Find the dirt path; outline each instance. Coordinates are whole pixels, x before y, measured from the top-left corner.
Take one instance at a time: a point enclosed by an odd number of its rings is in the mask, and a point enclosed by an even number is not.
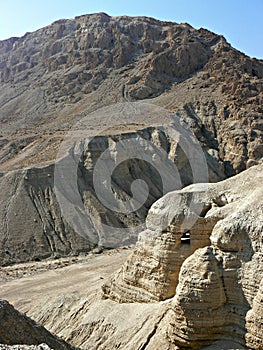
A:
[[[83,262],[75,263],[69,266],[43,271],[35,271],[34,275],[11,279],[7,281],[0,281],[0,298],[8,300],[12,304],[20,311],[26,312],[31,308],[38,305],[40,299],[48,297],[52,298],[57,295],[71,293],[76,293],[79,295],[88,295],[98,289],[113,272],[119,269],[122,264],[130,253],[132,249],[117,249],[119,250],[109,251],[102,254],[90,257]],[[21,269],[19,265],[11,267],[18,270]],[[32,269],[32,263],[27,263]],[[27,264],[22,264],[23,270]]]

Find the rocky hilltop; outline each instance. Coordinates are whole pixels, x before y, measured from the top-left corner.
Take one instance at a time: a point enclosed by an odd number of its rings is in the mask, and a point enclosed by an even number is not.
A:
[[[153,202],[163,195],[160,179],[148,164],[134,160],[126,160],[116,173],[113,184],[115,196],[126,200],[130,198],[130,184],[137,178],[144,178],[150,188],[150,195],[142,208],[127,216],[107,210],[97,199],[91,183],[92,175],[97,159],[109,145],[127,138],[144,138],[153,143],[157,154],[163,148],[176,165],[181,177],[181,186],[194,182],[188,158],[179,146],[160,131],[160,127],[171,122],[170,115],[176,113],[178,119],[192,130],[203,149],[207,162],[210,181],[215,182],[235,174],[258,162],[263,154],[263,120],[262,116],[263,76],[263,64],[261,60],[252,59],[231,47],[223,37],[202,29],[196,30],[189,25],[166,22],[144,17],[111,17],[103,13],[77,17],[71,20],[61,20],[35,32],[0,42],[0,82],[1,162],[0,185],[3,199],[0,204],[1,228],[1,264],[75,253],[91,249],[99,245],[108,247],[135,242],[138,232],[131,232],[121,238],[114,233],[108,236],[91,222],[85,223],[85,228],[80,230],[66,220],[56,199],[54,187],[54,161],[57,157],[59,149],[69,130],[85,117],[85,128],[95,137],[91,145],[82,144],[83,156],[79,161],[77,181],[82,203],[91,209],[97,221],[118,228],[134,226],[144,223],[147,212]],[[114,106],[119,103],[128,104],[129,112],[116,119]],[[147,108],[142,108],[139,113],[130,113],[137,101],[147,102]],[[109,156],[114,158],[114,149]],[[198,179],[202,182],[209,179]]]
[[[20,38],[12,38],[0,42],[0,58],[1,80],[0,87],[1,153],[2,169],[11,169],[55,158],[58,145],[64,134],[77,120],[100,107],[122,101],[147,100],[176,112],[180,112],[187,120],[201,142],[217,160],[223,163],[226,176],[232,175],[245,169],[247,164],[253,163],[262,156],[262,94],[263,62],[249,57],[231,47],[222,36],[217,35],[202,28],[197,30],[187,24],[164,22],[144,17],[112,17],[101,13],[77,17],[72,20],[61,20],[35,32],[26,34]],[[97,125],[98,121],[90,120],[90,127]],[[141,124],[151,124],[151,121],[141,120]]]

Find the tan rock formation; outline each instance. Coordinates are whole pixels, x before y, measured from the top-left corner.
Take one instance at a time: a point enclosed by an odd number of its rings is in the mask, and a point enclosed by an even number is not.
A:
[[[166,299],[172,297],[171,309],[163,320],[163,327],[168,326],[169,339],[181,346],[197,347],[212,339],[234,340],[245,346],[245,333],[249,348],[260,349],[263,340],[259,330],[262,323],[262,311],[261,306],[262,292],[259,286],[262,281],[262,234],[263,226],[262,203],[262,164],[224,182],[208,186],[201,196],[193,196],[192,203],[202,199],[206,205],[202,220],[209,223],[201,226],[197,218],[190,228],[190,244],[185,246],[180,240],[181,232],[182,212],[187,218],[186,205],[181,205],[178,210],[178,194],[185,196],[191,191],[194,195],[198,189],[198,185],[193,185],[179,192],[173,192],[163,197],[153,205],[148,216],[148,230],[141,234],[135,250],[109,284],[103,287],[104,295],[120,302],[146,302]],[[176,228],[173,233],[169,230],[171,226]],[[208,246],[207,241],[210,237],[212,245]],[[190,225],[187,219],[183,225]],[[205,248],[196,249],[201,246]]]
[[[262,89],[263,67],[261,60],[252,59],[232,48],[223,37],[210,32],[202,28],[197,30],[187,24],[164,22],[144,17],[111,17],[102,13],[83,16],[70,20],[62,20],[20,38],[12,38],[0,42],[0,65],[1,69],[0,86],[1,143],[2,147],[0,154],[2,165],[1,169],[12,169],[54,159],[60,143],[63,137],[75,122],[89,113],[101,107],[124,101],[150,99],[152,103],[180,113],[194,130],[199,140],[209,152],[211,159],[218,161],[225,175],[229,176],[239,172],[251,164],[255,164],[262,156]],[[90,127],[96,126],[99,121],[90,119]],[[147,120],[143,118],[140,122],[148,126]]]
[[[75,233],[66,220],[61,217],[61,213],[54,193],[53,166],[46,166],[48,167],[25,169],[20,171],[11,172],[0,178],[1,195],[0,210],[1,221],[0,225],[1,229],[1,242],[0,265],[22,261],[41,259],[54,255],[63,255],[91,249],[90,243],[78,234]]]
[[[179,143],[164,133],[158,126],[135,131],[107,136],[96,136],[89,144],[84,138],[70,145],[69,154],[56,163],[44,164],[34,167],[3,173],[0,179],[0,188],[3,199],[0,203],[1,230],[0,239],[0,265],[45,258],[52,256],[64,256],[90,250],[99,245],[107,248],[111,248],[136,242],[138,233],[136,226],[143,225],[148,210],[154,201],[163,195],[163,191],[180,187],[192,182],[193,176],[189,168],[189,162],[186,155],[181,153]],[[99,199],[93,185],[94,169],[99,158],[103,153],[108,151],[107,162],[115,162],[121,147],[125,150],[125,156],[120,165],[111,172],[107,167],[98,175],[102,177],[101,184],[108,177],[112,182],[112,189],[115,199],[121,198],[122,202],[132,198],[131,185],[137,179],[143,180],[147,184],[149,193],[138,208],[132,206],[129,213],[125,214],[106,207]],[[83,153],[77,163],[71,155],[75,148]],[[166,161],[160,163],[159,169],[155,167],[158,162],[152,161],[152,157],[160,158],[165,157]],[[77,172],[77,176],[61,181],[62,176]],[[177,169],[180,178],[174,179],[172,174]],[[66,171],[61,175],[56,169],[65,167]],[[73,166],[69,169],[67,162],[72,162]],[[126,140],[131,140],[132,144],[127,146]],[[208,160],[208,168],[213,168]],[[155,108],[159,113],[163,109]],[[72,195],[72,186],[76,187]],[[164,174],[162,178],[158,170]],[[152,110],[151,105],[146,111]]]
[[[247,327],[246,342],[248,348],[256,349],[260,349],[262,346],[262,338],[263,316],[263,312],[262,308],[263,302],[263,287],[262,289],[263,282],[261,278],[261,280],[260,285],[257,291],[257,293],[253,300],[252,307],[248,312],[246,318],[246,329]],[[262,257],[257,263],[262,265]],[[262,273],[261,272],[261,276],[262,278]],[[254,296],[253,294],[252,297]]]
[[[114,348],[134,350],[141,349],[151,350],[160,349],[233,349],[238,350],[247,349],[260,350],[263,344],[262,329],[262,235],[263,230],[262,197],[263,164],[251,168],[236,176],[216,184],[191,185],[180,191],[171,192],[159,200],[152,206],[147,219],[148,228],[140,235],[140,239],[132,253],[120,269],[103,287],[103,294],[98,293],[78,298],[74,294],[43,302],[42,307],[29,308],[29,314],[68,341],[84,349],[95,349]],[[190,244],[181,244],[182,230],[186,224],[190,232]],[[180,208],[178,204],[178,194],[182,196]],[[202,204],[203,210],[198,209],[197,203]],[[187,215],[181,216],[182,211]],[[196,210],[195,216],[192,209]]]
[[[131,200],[130,183],[134,180],[139,168],[154,190],[147,203],[130,217],[107,211],[95,196],[90,180],[98,155],[110,144],[115,155],[114,142],[125,138],[129,132],[134,139],[142,133],[157,146],[164,147],[182,171],[183,184],[190,184],[193,179],[189,171],[189,157],[185,157],[184,151],[157,133],[153,126],[167,124],[167,117],[153,113],[141,113],[135,121],[127,117],[117,128],[115,119],[92,113],[99,108],[122,102],[149,99],[154,106],[160,106],[175,113],[193,130],[206,156],[212,182],[246,171],[218,184],[195,184],[180,191],[168,193],[151,207],[146,222],[146,229],[141,233],[134,251],[121,268],[103,287],[103,300],[69,299],[70,311],[65,304],[58,310],[54,308],[53,300],[49,301],[49,313],[42,322],[51,322],[57,311],[61,317],[53,326],[65,338],[84,348],[100,350],[107,348],[142,350],[214,347],[246,348],[257,350],[262,349],[262,250],[263,214],[262,210],[263,102],[263,61],[250,58],[234,49],[222,37],[203,29],[196,30],[189,25],[163,22],[143,17],[112,17],[102,13],[56,22],[49,26],[19,38],[13,38],[0,42],[0,121],[1,125],[0,146],[1,173],[0,234],[1,264],[68,254],[91,249],[98,244],[111,246],[136,240],[136,234],[118,237],[117,230],[111,236],[100,230],[89,220],[80,221],[85,215],[85,204],[99,221],[113,224],[114,228],[131,226],[142,222],[150,205],[161,196],[158,176],[145,164],[123,162],[112,184],[116,197]],[[68,131],[86,115],[90,132],[99,124],[105,132],[97,137],[92,149],[76,143],[83,155],[76,173],[81,205],[73,225],[66,223],[76,206],[76,197],[69,195],[69,217],[61,212],[55,195],[53,172],[58,150]],[[47,303],[40,314],[46,312]]]

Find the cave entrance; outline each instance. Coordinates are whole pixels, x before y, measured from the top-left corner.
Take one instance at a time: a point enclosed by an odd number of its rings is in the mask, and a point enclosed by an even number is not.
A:
[[[181,237],[181,244],[190,244],[190,232],[191,231],[187,230],[185,231],[184,231]]]

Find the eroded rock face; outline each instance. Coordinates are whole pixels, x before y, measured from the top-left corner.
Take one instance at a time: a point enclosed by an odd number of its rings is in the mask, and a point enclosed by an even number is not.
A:
[[[188,25],[162,22],[147,18],[110,17],[105,14],[95,14],[57,22],[34,33],[27,33],[23,38],[14,38],[0,42],[0,56],[1,174],[1,258],[3,263],[47,257],[53,254],[77,253],[82,249],[90,249],[99,242],[116,244],[116,234],[110,237],[100,236],[89,221],[85,227],[90,240],[86,241],[69,226],[61,214],[54,192],[52,167],[60,145],[67,132],[79,120],[88,114],[91,130],[99,123],[109,128],[116,125],[94,117],[90,113],[101,107],[124,101],[151,99],[151,103],[178,113],[194,132],[207,156],[212,182],[251,169],[232,179],[206,188],[195,185],[184,190],[168,194],[151,207],[146,224],[133,253],[121,269],[103,288],[104,300],[94,304],[92,308],[78,304],[68,320],[64,313],[63,326],[71,324],[77,330],[61,329],[65,336],[88,348],[101,349],[112,346],[127,350],[164,348],[175,349],[179,347],[198,348],[212,344],[220,347],[222,339],[238,349],[246,346],[257,350],[262,348],[262,291],[259,287],[262,275],[262,165],[252,167],[263,157],[262,106],[262,88],[263,68],[262,61],[251,59],[231,47],[223,38],[203,29],[197,30]],[[79,168],[78,182],[82,202],[93,208],[97,218],[123,225],[132,223],[129,217],[106,215],[102,206],[95,201],[87,185],[87,173],[93,168],[98,151],[108,143],[107,136],[100,138],[99,147],[85,154]],[[143,115],[134,125],[135,132],[153,125],[154,115]],[[133,179],[139,163],[134,163],[133,171],[129,173],[129,165],[125,162],[121,170],[126,178]],[[118,316],[127,312],[129,318],[129,327],[118,321]],[[186,163],[182,162],[180,167],[185,171],[184,184],[189,184]],[[155,184],[152,202],[161,194]],[[118,175],[115,186],[123,185],[123,175]],[[124,185],[123,199],[131,198]],[[133,217],[135,225],[141,218],[142,213]],[[50,165],[31,166],[51,160]],[[128,242],[135,237],[128,236],[124,241]],[[126,132],[127,125],[123,123],[121,127]],[[143,207],[144,215],[149,207]],[[145,164],[140,167],[145,172]]]
[[[200,39],[194,38],[190,42],[187,37],[192,32],[192,27],[186,24],[161,23],[156,20],[143,17],[134,18],[126,17],[111,17],[105,14],[92,14],[94,15],[81,16],[71,20],[62,20],[55,23],[34,33],[27,33],[23,38],[14,38],[1,42],[1,81],[4,83],[25,81],[29,75],[39,79],[42,73],[49,74],[64,69],[68,69],[65,75],[58,78],[53,77],[48,84],[45,83],[47,90],[47,102],[51,102],[52,98],[56,97],[57,102],[66,101],[66,97],[81,98],[92,91],[96,90],[102,81],[109,76],[112,68],[118,69],[125,68],[133,71],[132,79],[127,79],[127,93],[133,97],[141,99],[158,95],[166,87],[178,80],[183,79],[202,67],[212,55],[211,46],[220,40],[219,36],[211,33],[204,35],[200,32]]]
[[[202,219],[208,222],[207,230],[204,235],[197,219],[190,229],[190,243],[185,250],[181,240],[181,218],[178,211],[187,215],[185,206],[176,207],[178,192],[168,194],[155,203],[149,213],[148,225],[153,231],[148,230],[142,233],[134,251],[118,273],[103,288],[104,296],[120,302],[148,302],[172,298],[166,314],[159,325],[160,329],[166,328],[166,341],[181,347],[198,348],[214,340],[234,341],[241,346],[259,350],[263,343],[262,335],[259,330],[262,324],[262,310],[261,306],[262,296],[262,238],[263,227],[262,204],[262,164],[233,178],[214,185],[209,184],[200,197],[206,205],[206,210]],[[188,192],[196,193],[199,185],[194,185],[179,192],[183,196],[187,196]],[[157,219],[159,207],[161,216],[166,218],[167,229],[162,221]],[[157,329],[152,342],[160,336]],[[172,233],[170,227],[177,227]],[[210,237],[211,245],[206,242]],[[193,201],[197,201],[198,196],[194,197]],[[199,239],[202,232],[204,239]],[[190,223],[186,220],[185,225]],[[166,209],[164,203],[168,204]]]
[[[45,164],[34,167],[4,173],[0,180],[0,186],[3,199],[0,204],[1,226],[0,242],[1,246],[0,263],[5,264],[31,260],[42,259],[51,256],[64,256],[90,250],[98,246],[109,248],[135,243],[138,236],[138,225],[144,225],[146,215],[149,208],[166,191],[181,187],[193,182],[193,175],[187,155],[182,152],[179,141],[172,138],[158,126],[131,132],[107,136],[96,136],[92,140],[84,139],[74,143],[68,151],[67,155],[55,163]],[[138,208],[132,206],[129,213],[123,213],[105,206],[100,200],[94,187],[94,167],[106,151],[105,165],[97,177],[101,177],[100,188],[104,187],[103,182],[110,178],[114,200],[129,201],[132,197],[131,187],[134,181],[138,179],[142,180],[147,184],[149,193]],[[213,164],[207,160],[208,171],[204,180],[214,179]],[[110,172],[110,164],[118,162],[119,157],[122,161],[114,170]],[[64,169],[63,175],[56,169]],[[218,179],[224,176],[218,172]],[[205,163],[207,158],[202,152]],[[178,175],[173,177],[176,169]]]
[[[208,219],[201,217],[194,213],[191,216],[188,205],[193,192],[185,190],[185,196],[182,200],[179,193],[169,193],[154,204],[151,208],[148,214],[146,223],[147,229],[139,234],[139,240],[135,247],[134,251],[117,276],[113,279],[111,288],[105,287],[104,292],[120,302],[131,302],[135,300],[139,302],[159,301],[174,296],[181,265],[187,256],[190,256],[196,249],[209,244],[209,239],[212,229],[216,222],[214,218]],[[201,199],[205,202],[206,193],[204,189],[206,184],[194,193],[194,197]],[[193,220],[196,221],[194,226],[191,230],[189,242],[183,238],[184,232],[189,232],[188,227]],[[188,210],[188,220],[184,220],[186,214]]]
[[[26,34],[20,38],[12,38],[0,42],[0,57],[1,79],[0,84],[1,146],[0,158],[3,164],[1,169],[10,169],[54,159],[60,143],[66,133],[77,120],[98,108],[120,102],[150,99],[153,103],[179,113],[189,124],[212,159],[216,158],[223,167],[221,169],[226,176],[233,175],[256,163],[263,155],[262,112],[262,89],[263,67],[261,60],[252,59],[232,48],[223,37],[202,29],[196,30],[189,25],[166,22],[144,17],[112,17],[101,13],[82,16],[69,20],[61,20],[35,32]],[[140,122],[150,126],[152,121],[143,118]],[[90,120],[90,127],[94,127],[99,122]]]
[[[90,175],[98,155],[109,144],[114,144],[116,138],[108,131],[111,127],[120,140],[126,136],[131,122],[135,138],[141,133],[147,134],[148,139],[168,151],[170,157],[174,159],[184,185],[193,182],[189,161],[182,150],[151,127],[155,125],[167,125],[166,113],[142,113],[132,122],[128,116],[117,128],[115,115],[109,118],[91,114],[101,107],[112,106],[118,103],[150,99],[152,106],[162,106],[163,110],[176,113],[194,132],[205,154],[209,171],[209,181],[216,182],[258,163],[263,155],[262,108],[262,87],[263,69],[262,62],[248,57],[234,49],[222,37],[203,29],[197,30],[186,24],[163,22],[144,17],[112,17],[101,13],[78,17],[74,19],[58,21],[33,33],[28,33],[21,38],[13,38],[0,42],[0,119],[1,124],[0,147],[1,190],[4,194],[0,204],[1,226],[1,263],[43,258],[51,255],[75,253],[90,249],[98,244],[113,247],[119,239],[117,232],[106,234],[89,221],[77,226],[83,236],[88,235],[88,243],[75,234],[78,228],[69,226],[59,210],[53,189],[53,165],[60,146],[68,132],[77,121],[87,118],[86,129],[95,130],[99,123],[104,131],[103,136],[98,136],[91,149],[86,150],[80,162],[78,184],[82,201],[86,207],[92,208],[93,215],[98,221],[118,227],[135,226],[143,221],[151,204],[162,195],[158,176],[147,164],[133,160],[125,162],[115,174],[113,188],[123,200],[131,199],[130,184],[138,174],[153,190],[146,203],[136,213],[127,216],[106,211],[103,205],[95,198]],[[135,242],[138,233],[129,233],[122,239],[123,245]],[[34,184],[26,187],[23,178],[27,172]],[[85,215],[81,211],[76,218],[81,221]],[[27,211],[27,217],[23,216],[23,204]],[[17,247],[17,253],[12,250],[15,243]],[[48,160],[51,168],[45,167]],[[17,172],[7,174],[11,169]],[[20,234],[25,230],[25,238]]]
[[[261,280],[259,288],[258,288],[256,296],[254,298],[252,305],[252,309],[248,311],[246,318],[246,328],[247,326],[246,342],[248,347],[253,349],[254,348],[258,348],[262,347],[262,338],[263,312],[262,308],[263,302],[263,291],[262,284],[263,284],[262,280]],[[259,264],[263,261],[261,259],[261,262],[259,260]]]
[[[262,331],[262,234],[263,230],[262,197],[263,164],[253,167],[230,179],[214,184],[197,184],[189,186],[182,190],[169,193],[160,199],[151,207],[147,220],[147,229],[140,234],[140,238],[133,251],[121,268],[102,288],[102,293],[94,292],[90,297],[71,295],[63,296],[45,301],[42,306],[29,310],[29,314],[74,345],[89,349],[119,348],[133,350],[142,348],[147,350],[164,349],[247,349],[260,350],[263,344]],[[181,243],[186,226],[190,232],[190,244]],[[178,194],[182,198],[178,207]]]
[[[8,173],[0,179],[1,192],[4,199],[1,203],[0,207],[1,217],[1,264],[16,263],[14,262],[42,259],[52,255],[64,255],[92,249],[91,244],[73,230],[66,220],[62,218],[61,213],[54,191],[53,165],[48,167],[28,169]]]

